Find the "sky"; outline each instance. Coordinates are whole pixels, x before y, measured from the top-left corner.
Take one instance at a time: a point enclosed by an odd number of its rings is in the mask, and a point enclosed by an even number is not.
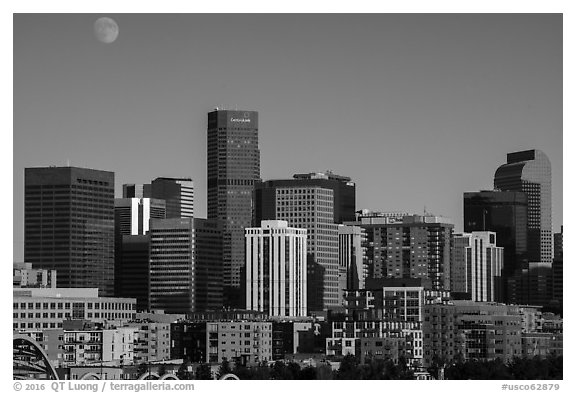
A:
[[[206,217],[206,137],[207,113],[216,107],[258,111],[262,179],[291,178],[293,174],[329,170],[352,178],[357,187],[357,209],[419,213],[424,211],[452,218],[458,231],[462,230],[463,192],[493,189],[493,174],[509,152],[537,148],[549,156],[552,165],[553,229],[559,233],[562,222],[562,114],[563,83],[562,70],[562,14],[556,14],[45,14],[14,14],[13,22],[13,260],[23,260],[23,180],[25,167],[70,165],[112,171],[116,173],[116,195],[120,197],[122,183],[145,183],[159,176],[185,176],[194,179],[196,216]],[[117,41],[106,45],[95,38],[93,24],[101,15],[113,18],[120,25]]]

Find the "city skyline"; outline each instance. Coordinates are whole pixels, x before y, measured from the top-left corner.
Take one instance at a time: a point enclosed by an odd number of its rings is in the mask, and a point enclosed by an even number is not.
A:
[[[14,15],[14,261],[22,260],[23,238],[23,167],[72,165],[116,172],[116,197],[124,183],[142,183],[158,176],[192,177],[195,187],[196,217],[206,217],[206,113],[217,107],[258,111],[262,179],[288,179],[294,174],[331,169],[357,183],[357,207],[387,211],[428,212],[452,218],[457,232],[462,230],[462,193],[492,188],[492,175],[509,152],[531,149],[541,149],[552,161],[553,232],[559,232],[562,219],[562,14],[426,15],[170,15],[109,15],[121,26],[117,42],[103,45],[92,34],[92,25],[100,14],[54,15]],[[154,23],[156,34],[144,28]],[[209,29],[218,22],[219,30]]]

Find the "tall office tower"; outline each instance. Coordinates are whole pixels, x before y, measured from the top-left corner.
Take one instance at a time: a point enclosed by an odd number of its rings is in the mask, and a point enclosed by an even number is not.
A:
[[[356,226],[338,225],[339,247],[339,293],[341,304],[344,305],[344,290],[348,290],[363,289],[365,286],[366,272],[366,246],[365,242],[366,234],[363,228]]]
[[[164,200],[166,205],[166,218],[170,218],[193,217],[194,207],[194,189],[192,179],[186,178],[158,177],[149,184],[123,184],[123,198],[147,198]]]
[[[288,228],[288,222],[281,220],[262,221],[260,228],[249,228],[245,229],[246,245],[246,309],[264,312],[267,316],[307,316],[307,306],[306,293],[307,289],[306,276],[306,229]]]
[[[161,199],[139,198],[116,198],[114,202],[115,219],[116,235],[145,235],[149,230],[149,222],[151,218],[166,218],[166,201]]]
[[[72,167],[25,168],[25,230],[24,261],[33,264],[34,268],[57,270],[57,287],[98,288],[101,296],[112,296],[114,289],[114,173],[105,171]]]
[[[454,226],[450,220],[443,217],[428,215],[423,216],[419,215],[404,216],[401,221],[396,217],[376,217],[371,214],[367,218],[359,214],[356,221],[344,223],[348,225],[361,226],[366,232],[368,246],[366,254],[373,278],[430,278],[433,290],[450,290],[450,270],[453,230]]]
[[[472,301],[502,301],[501,290],[501,277],[503,262],[503,247],[496,247],[496,232],[473,232],[454,235],[454,244],[451,268],[451,291],[471,294]]]
[[[164,310],[169,313],[183,313],[199,311],[203,311],[209,308],[218,308],[222,306],[221,279],[222,270],[220,246],[221,232],[217,222],[209,220],[186,218],[173,218],[171,219],[151,219],[150,224],[150,277],[149,304],[151,310]]]
[[[256,184],[255,194],[255,222],[259,223],[263,220],[287,220],[290,227],[306,229],[308,234],[307,243],[307,307],[309,311],[321,311],[333,307],[340,307],[338,288],[338,224],[334,224],[334,192],[332,188],[324,187],[307,179],[291,179],[287,180],[272,180]]]
[[[503,191],[511,191],[524,192],[528,199],[528,210],[527,257],[529,262],[540,262],[551,263],[553,258],[552,249],[551,178],[551,165],[547,156],[539,150],[528,150],[508,154],[506,164],[500,166],[496,171],[494,179],[494,187]]]
[[[244,229],[252,226],[252,196],[255,182],[260,180],[260,155],[258,143],[258,113],[253,111],[218,110],[208,113],[207,146],[207,207],[208,219],[217,219],[223,224],[223,250],[225,305],[229,307],[243,308],[244,297],[241,290],[242,281],[241,270],[245,264],[245,246]]]
[[[349,177],[338,175],[328,171],[323,173],[295,174],[292,179],[280,180],[270,180],[256,185],[255,194],[255,204],[257,207],[254,212],[254,225],[259,225],[261,220],[266,220],[275,219],[276,209],[276,205],[275,190],[279,187],[318,187],[332,190],[333,200],[333,222],[338,224],[355,219],[355,195],[356,187]]]
[[[149,308],[148,299],[149,277],[149,236],[146,236],[149,230],[149,222],[151,218],[161,219],[166,217],[166,202],[160,199],[140,198],[116,198],[114,202],[115,218],[115,296],[136,298],[138,310],[145,310]]]

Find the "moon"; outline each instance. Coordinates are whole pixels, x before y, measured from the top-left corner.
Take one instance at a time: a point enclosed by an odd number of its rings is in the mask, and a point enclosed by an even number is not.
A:
[[[101,42],[108,44],[113,42],[117,39],[119,32],[119,28],[116,22],[112,19],[108,17],[100,17],[94,24],[94,33],[97,39]]]

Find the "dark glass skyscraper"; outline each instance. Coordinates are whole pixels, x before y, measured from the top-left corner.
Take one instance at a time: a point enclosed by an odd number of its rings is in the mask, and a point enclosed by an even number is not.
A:
[[[517,269],[527,267],[527,240],[528,200],[526,195],[522,192],[481,191],[464,193],[464,232],[491,231],[496,233],[497,246],[504,248],[504,256],[503,277],[509,277]]]
[[[254,111],[218,110],[208,113],[207,142],[207,177],[208,199],[207,203],[208,219],[217,219],[222,223],[223,237],[223,273],[225,306],[243,308],[244,302],[241,290],[241,270],[245,264],[245,248],[244,229],[252,226],[253,192],[255,182],[260,181],[260,154],[258,142],[258,113]]]
[[[25,168],[25,228],[24,261],[32,263],[35,268],[57,269],[57,286],[62,287],[71,287],[98,288],[101,296],[113,296],[114,290],[114,173],[105,171],[72,167]]]
[[[494,187],[499,190],[524,192],[528,199],[528,211],[527,256],[529,262],[542,262],[551,263],[553,259],[552,240],[551,187],[551,165],[549,159],[541,150],[528,150],[508,154],[506,164],[500,166],[496,171],[494,179]]]

